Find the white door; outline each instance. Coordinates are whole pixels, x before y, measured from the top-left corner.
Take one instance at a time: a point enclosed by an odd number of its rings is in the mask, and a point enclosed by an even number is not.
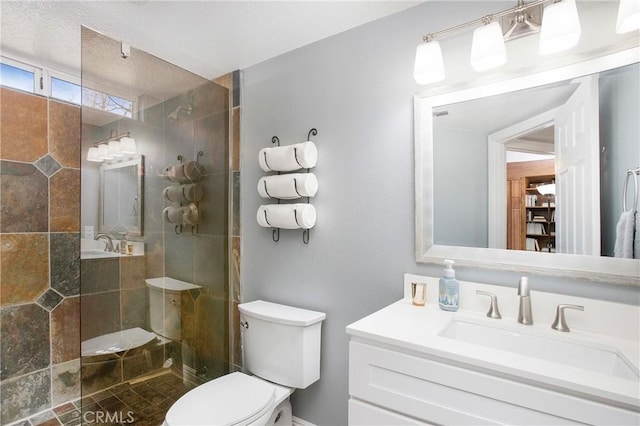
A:
[[[556,185],[556,251],[562,253],[593,255],[600,256],[600,181],[599,170],[599,127],[598,84],[597,76],[590,76],[574,80],[579,86],[569,100],[558,111],[555,121]]]

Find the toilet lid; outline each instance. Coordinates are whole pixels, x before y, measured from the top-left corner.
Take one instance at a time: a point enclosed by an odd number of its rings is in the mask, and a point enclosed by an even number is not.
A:
[[[275,387],[266,382],[239,372],[235,372],[218,378],[197,387],[187,393],[174,403],[167,413],[165,420],[167,425],[171,426],[186,425],[234,425],[246,423],[263,414],[273,404],[275,397]]]

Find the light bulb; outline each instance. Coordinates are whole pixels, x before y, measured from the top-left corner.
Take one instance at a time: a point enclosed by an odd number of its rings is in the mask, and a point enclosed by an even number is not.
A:
[[[103,160],[99,157],[98,152],[98,148],[96,147],[90,147],[87,154],[87,161],[94,162],[102,162]]]
[[[108,153],[108,146],[105,144],[100,144],[98,147],[98,158],[104,160],[112,160],[114,157]]]
[[[423,85],[440,81],[444,79],[445,75],[443,60],[441,49],[438,41],[428,41],[417,46],[414,68],[414,78],[417,83]]]
[[[616,33],[624,33],[640,29],[640,1],[636,0],[620,0],[618,13],[616,27]]]
[[[112,156],[113,157],[119,157],[123,156],[120,151],[120,142],[116,140],[114,140],[108,142],[108,155]]]
[[[481,72],[504,65],[507,59],[505,46],[501,27],[499,23],[494,21],[486,25],[479,27],[474,30],[473,37],[470,61],[474,70]]]
[[[579,41],[581,34],[581,30],[576,5],[574,0],[564,0],[550,5],[544,9],[540,39],[539,50],[539,55],[547,55],[556,53],[567,50],[575,46]]]
[[[127,136],[120,138],[120,152],[121,154],[130,155],[136,154],[137,152],[135,139]]]

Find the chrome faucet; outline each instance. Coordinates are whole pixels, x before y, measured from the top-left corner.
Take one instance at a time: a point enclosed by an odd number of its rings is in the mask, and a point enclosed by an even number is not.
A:
[[[570,330],[566,322],[564,313],[565,309],[575,309],[580,311],[584,311],[584,306],[580,305],[568,304],[559,304],[556,309],[556,315],[553,323],[550,328],[564,332],[569,332]]]
[[[476,290],[476,294],[481,295],[490,296],[490,307],[486,315],[487,317],[495,319],[502,319],[501,315],[499,311],[498,305],[497,298],[495,294],[487,291],[480,290]]]
[[[106,243],[104,251],[109,252],[115,252],[114,248],[113,241],[110,235],[109,235],[105,233],[99,233],[95,236],[94,240],[98,241],[101,237],[102,238],[106,239]]]
[[[517,293],[520,298],[518,317],[517,322],[525,325],[532,325],[533,321],[531,303],[530,292],[527,277],[521,277],[518,286],[518,293]]]

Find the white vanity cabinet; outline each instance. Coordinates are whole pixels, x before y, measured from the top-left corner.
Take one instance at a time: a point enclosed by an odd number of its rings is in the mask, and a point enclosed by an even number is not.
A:
[[[458,351],[464,347],[432,333],[453,317],[434,310],[431,314],[401,303],[391,306],[347,327],[347,332],[350,336],[349,351],[349,425],[423,425],[427,424],[464,425],[504,424],[553,425],[587,424],[608,425],[639,425],[640,419],[637,406],[626,406],[568,385],[564,387],[559,380],[535,381],[525,372],[520,377],[510,354],[505,354],[503,360],[497,351],[492,353],[492,366],[482,360],[475,362],[473,357],[482,357],[481,350],[474,351],[474,345],[466,345],[467,350]],[[404,309],[409,313],[401,318]],[[449,354],[447,344],[453,349]],[[495,367],[504,364],[506,368]]]

